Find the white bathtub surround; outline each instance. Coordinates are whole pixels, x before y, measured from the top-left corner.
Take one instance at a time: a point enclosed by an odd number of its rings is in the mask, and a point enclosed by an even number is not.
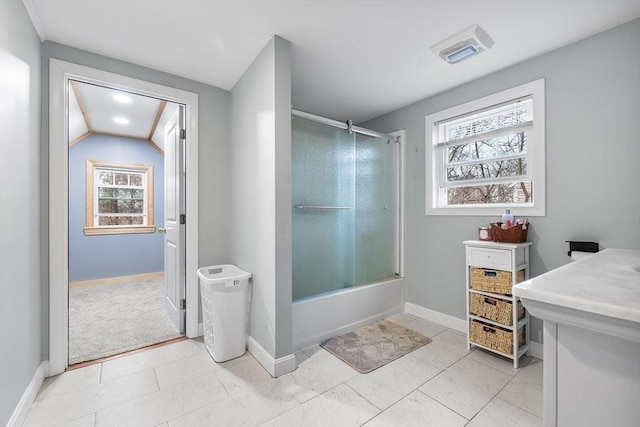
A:
[[[327,294],[294,301],[292,310],[293,350],[297,351],[319,343],[324,340],[404,311],[404,285],[402,279],[398,279],[374,284],[349,288]]]
[[[640,417],[640,329],[640,251],[617,249],[607,249],[596,254],[574,262],[515,286],[514,294],[520,297],[531,314],[544,320],[544,423],[545,427],[568,425],[597,426],[602,425],[636,425]]]

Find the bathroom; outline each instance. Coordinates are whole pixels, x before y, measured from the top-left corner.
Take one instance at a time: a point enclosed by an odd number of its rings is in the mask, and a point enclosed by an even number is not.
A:
[[[629,233],[612,230],[600,219],[614,217],[621,211],[636,212],[637,207],[624,186],[613,185],[611,174],[590,173],[597,166],[591,162],[570,162],[572,167],[566,167],[569,158],[598,159],[597,169],[616,169],[616,179],[635,186],[637,171],[635,167],[618,168],[614,166],[620,159],[617,152],[595,142],[596,134],[578,124],[592,123],[610,114],[606,106],[623,99],[626,88],[597,86],[598,95],[580,90],[585,81],[572,79],[570,69],[589,81],[604,72],[577,60],[571,61],[560,52],[523,63],[360,124],[362,127],[388,133],[400,130],[406,131],[404,201],[406,229],[404,247],[404,311],[435,321],[458,330],[465,330],[464,288],[458,285],[464,282],[464,250],[462,242],[477,237],[477,228],[492,218],[471,216],[425,215],[424,128],[425,116],[457,102],[479,98],[544,76],[546,83],[546,168],[547,192],[544,198],[547,208],[546,216],[530,216],[532,226],[527,240],[532,241],[530,275],[534,277],[568,262],[566,240],[595,240],[603,247],[637,248],[635,240],[639,232],[634,215],[625,215],[619,219]],[[267,286],[262,289],[254,288],[254,298],[275,303],[273,312],[252,312],[253,319],[270,319],[251,326],[250,340],[268,344],[273,363],[297,350],[290,337],[295,336],[295,305],[290,303],[292,294],[291,259],[292,207],[302,202],[291,199],[291,130],[291,115],[286,102],[281,111],[275,110],[275,140],[269,141],[271,152],[263,152],[256,146],[246,147],[248,136],[259,133],[267,101],[237,99],[233,90],[231,95],[232,181],[240,191],[232,191],[232,228],[231,261],[259,273],[262,266],[268,274]],[[542,322],[533,318],[531,328],[532,354],[542,357]],[[278,48],[286,51],[287,41],[276,38],[272,47],[275,58],[286,58],[285,54],[278,56]],[[246,175],[242,165],[254,165],[257,178]],[[601,59],[599,67],[615,67],[611,61]],[[620,73],[633,81],[633,70],[626,69]],[[254,206],[260,206],[260,216],[269,218],[263,223],[257,216]],[[636,157],[637,147],[632,144],[625,148]],[[574,49],[590,51],[596,47],[578,45]],[[265,66],[260,55],[254,63],[254,67]],[[237,93],[248,94],[240,80]],[[592,41],[601,45],[609,43],[605,38]],[[249,80],[254,69],[250,68],[243,78]],[[562,66],[550,66],[546,61],[558,61]],[[260,251],[248,250],[256,244],[256,236]],[[276,84],[275,101],[279,100]],[[584,105],[592,107],[585,112]],[[283,92],[291,89],[284,85]]]
[[[637,44],[639,23],[637,19],[495,72],[355,124],[386,134],[404,130],[404,246],[401,278],[391,282],[403,285],[401,300],[387,310],[417,315],[456,330],[465,328],[464,255],[463,241],[476,238],[478,227],[500,216],[425,216],[425,115],[538,79],[546,78],[546,216],[530,216],[531,276],[536,276],[568,263],[566,240],[594,239],[603,247],[639,248],[640,232],[636,218],[640,218],[638,160],[638,63]],[[231,262],[253,273],[254,281],[249,350],[269,372],[277,375],[295,369],[295,305],[292,301],[292,241],[293,207],[301,202],[293,199],[291,188],[291,51],[286,39],[276,37],[264,48],[231,91],[173,76],[52,41],[37,41],[37,58],[41,56],[43,69],[50,57],[175,86],[200,94],[199,197],[199,265]],[[47,237],[47,150],[37,137],[36,150],[28,169],[44,181],[33,184],[31,191],[34,223],[41,224],[41,236],[32,241],[34,296],[17,293],[30,317],[20,325],[20,335],[29,337],[24,350],[8,356],[8,365],[17,365],[15,385],[11,389],[11,413],[39,365],[49,358],[48,281],[39,276],[46,276],[48,255],[39,255]],[[542,356],[542,323],[534,319],[531,326],[532,351],[537,358]],[[47,100],[33,108],[42,117],[43,129],[48,129]],[[39,68],[33,90],[41,85]],[[30,124],[39,134],[40,122]],[[42,94],[49,88],[42,82]],[[617,123],[613,133],[609,124]]]

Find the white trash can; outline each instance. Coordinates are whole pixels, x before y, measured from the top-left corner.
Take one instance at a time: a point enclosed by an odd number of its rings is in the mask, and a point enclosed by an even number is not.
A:
[[[251,273],[246,272],[233,265],[219,265],[200,268],[197,272],[200,282],[205,347],[216,362],[222,362],[242,356],[246,351],[250,299],[248,282],[251,277]]]

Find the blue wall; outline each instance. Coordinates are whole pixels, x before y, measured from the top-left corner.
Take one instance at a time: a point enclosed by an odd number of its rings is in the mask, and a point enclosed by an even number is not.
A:
[[[164,156],[154,149],[149,142],[137,139],[98,134],[93,134],[69,148],[69,278],[70,282],[164,271],[163,248],[163,236],[158,233],[85,236],[83,230],[85,226],[86,214],[86,159],[116,162],[140,163],[154,165],[154,224],[158,227],[163,226],[164,216]]]

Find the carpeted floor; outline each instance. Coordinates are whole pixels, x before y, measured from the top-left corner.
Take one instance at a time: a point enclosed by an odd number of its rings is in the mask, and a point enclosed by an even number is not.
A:
[[[100,284],[69,289],[69,365],[109,356],[176,338],[181,336],[170,320],[164,309],[164,289],[163,278],[155,278],[126,283]]]
[[[354,331],[343,334],[322,342],[320,346],[324,348],[342,360],[361,373],[368,373],[418,348],[431,342],[431,339],[419,333],[387,320],[381,320],[375,323],[364,326]]]

